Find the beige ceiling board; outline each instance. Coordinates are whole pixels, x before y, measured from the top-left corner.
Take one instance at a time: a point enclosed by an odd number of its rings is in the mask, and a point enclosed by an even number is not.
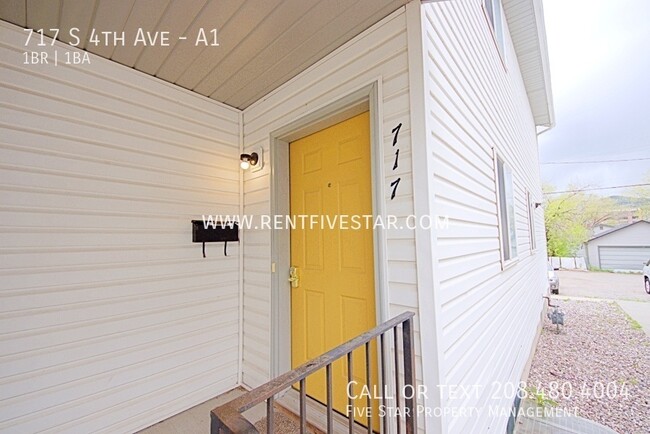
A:
[[[236,50],[232,50],[217,66],[211,74],[207,74],[195,88],[195,91],[205,95],[209,95],[230,78],[239,74],[250,60],[262,56],[273,42],[277,40],[293,23],[300,22],[304,16],[311,8],[313,2],[302,0],[289,0],[283,2],[263,19],[256,27],[254,32],[250,32],[237,46]]]
[[[403,5],[408,0],[0,0],[0,18],[23,27],[61,29],[57,39],[69,43],[75,42],[69,31],[78,27],[75,33],[82,41],[78,47],[235,107],[243,109],[301,72]],[[216,29],[219,46],[206,46],[196,41],[201,28],[210,40],[212,29]],[[140,29],[149,37],[157,37],[146,44],[133,42]],[[160,44],[161,32],[168,32],[167,45]],[[89,41],[93,28],[99,44]],[[122,36],[124,31],[124,42],[114,39]]]
[[[209,73],[219,73],[217,66],[231,51],[240,58],[247,53],[240,52],[239,47],[242,41],[253,33],[257,31],[257,27],[277,6],[277,1],[269,1],[247,0],[221,31],[219,35],[220,48],[216,49],[204,50],[203,55],[189,66],[176,82],[181,86],[194,90],[201,94],[205,94],[196,88]]]
[[[133,45],[134,38],[140,28],[146,31],[153,31],[170,3],[170,0],[137,0],[134,5],[130,15],[124,27],[124,31],[127,36],[127,43],[123,46],[116,46],[111,59],[128,66],[133,67],[142,51],[145,48],[143,44]]]
[[[5,20],[11,23],[24,27],[26,19],[26,7],[25,0],[2,0],[0,3],[0,17]]]
[[[97,4],[97,0],[63,0],[63,4],[61,10],[59,39],[67,43],[76,43],[77,41],[71,36],[70,31],[73,27],[80,30],[74,34],[82,41],[86,40]],[[81,42],[79,48],[85,48],[85,42]]]
[[[50,30],[59,28],[59,18],[61,7],[61,0],[26,0],[26,9],[27,27],[34,29],[43,29],[44,34],[50,36],[54,36],[55,33]]]
[[[217,50],[225,50],[226,48],[221,42],[221,32],[228,22],[235,14],[242,4],[242,0],[211,0],[197,17],[190,27],[186,31],[187,40],[179,42],[170,53],[157,73],[156,76],[164,80],[175,83],[180,77],[194,61],[202,61],[204,55],[210,51]],[[217,29],[217,39],[221,45],[217,47],[210,46],[206,47],[203,43],[196,44],[198,33],[202,28],[205,34],[211,44],[212,35],[210,33],[212,29]]]
[[[173,0],[160,21],[156,29],[150,31],[167,31],[175,37],[170,38],[170,46],[162,46],[158,44],[146,47],[135,64],[135,68],[148,74],[155,75],[167,57],[178,42],[178,36],[183,35],[188,28],[207,3],[206,0],[182,0],[184,1]]]
[[[305,44],[306,36],[317,32],[324,26],[346,11],[350,4],[340,4],[336,2],[321,1],[314,4],[305,3],[308,7],[308,12],[293,22],[291,26],[285,28],[280,36],[269,41],[268,45],[255,56],[249,56],[236,74],[218,77],[218,81],[212,77],[207,78],[218,84],[214,89],[210,89],[209,96],[213,98],[219,95],[229,97],[236,93],[253,80],[257,80],[260,76],[268,71],[279,62],[285,62],[290,54]]]
[[[229,97],[216,94],[212,97],[232,106],[240,108],[246,107],[309,67],[342,45],[356,35],[367,29],[371,24],[378,21],[400,7],[405,2],[401,1],[377,0],[360,0],[353,3],[352,7],[322,28],[306,37],[300,46],[292,52],[287,54],[272,67],[259,74],[258,78],[249,83],[236,94]],[[367,19],[359,20],[363,16]]]
[[[122,32],[136,0],[121,0],[117,1],[111,0],[99,0],[93,22],[91,28],[95,30],[95,34],[100,38],[97,44],[89,41],[86,46],[87,50],[103,57],[110,58],[115,48],[116,42],[112,35],[116,33],[118,34]],[[102,32],[110,32],[108,38],[102,35]],[[128,38],[125,38],[124,44],[129,44]],[[87,36],[92,37],[92,32]]]

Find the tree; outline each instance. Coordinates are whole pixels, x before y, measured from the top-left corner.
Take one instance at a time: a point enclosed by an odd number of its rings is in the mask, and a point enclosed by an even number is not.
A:
[[[594,227],[611,219],[613,215],[614,204],[612,200],[608,198],[586,193],[580,188],[570,187],[571,192],[556,194],[554,186],[546,185],[543,188],[545,195],[545,219],[547,242],[547,250],[548,256],[573,256],[588,239]]]
[[[641,186],[634,187],[627,190],[626,194],[632,198],[636,199],[638,206],[638,214],[640,219],[650,220],[650,185],[643,185]],[[650,169],[645,174],[642,179],[642,184],[650,184]]]

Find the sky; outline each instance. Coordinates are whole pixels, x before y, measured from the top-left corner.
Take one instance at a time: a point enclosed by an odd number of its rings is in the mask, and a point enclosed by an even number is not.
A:
[[[544,0],[544,6],[556,123],[555,127],[539,136],[539,146],[542,182],[554,185],[558,191],[574,187],[606,187],[642,183],[650,174],[650,0]],[[543,164],[557,162],[616,160],[630,159],[635,161],[589,164]],[[624,189],[594,190],[595,194],[612,195],[624,193]]]

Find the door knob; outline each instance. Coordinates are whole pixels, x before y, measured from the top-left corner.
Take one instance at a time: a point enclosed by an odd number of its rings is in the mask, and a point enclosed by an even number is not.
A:
[[[297,267],[293,266],[291,266],[289,270],[289,277],[288,281],[290,282],[292,288],[298,288],[299,284],[299,280],[298,271]]]

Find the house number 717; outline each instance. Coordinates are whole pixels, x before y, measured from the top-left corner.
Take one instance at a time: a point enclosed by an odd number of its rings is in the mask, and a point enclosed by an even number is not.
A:
[[[401,129],[402,123],[399,123],[396,127],[391,130],[394,135],[392,145],[394,147],[398,144],[398,137],[400,129]],[[401,179],[399,176],[398,178],[391,182],[390,185],[392,188],[391,197],[392,201],[395,197],[399,183],[400,183]],[[399,154],[399,148],[396,147],[394,164],[392,169],[393,171],[398,168]]]

